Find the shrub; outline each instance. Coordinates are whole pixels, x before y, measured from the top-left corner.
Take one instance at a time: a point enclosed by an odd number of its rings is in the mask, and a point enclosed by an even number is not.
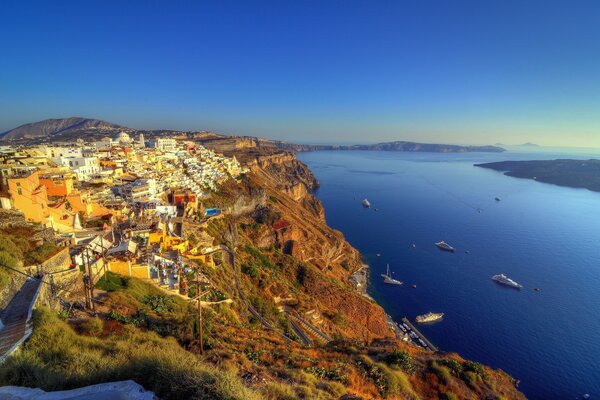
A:
[[[457,395],[450,391],[444,393],[440,396],[440,400],[459,400],[459,398]]]
[[[307,266],[303,263],[301,263],[297,266],[296,275],[296,280],[299,285],[304,285],[308,272]]]
[[[448,368],[451,372],[453,374],[456,376],[460,376],[463,370],[462,364],[453,359],[442,359],[444,360],[439,360],[438,363]]]
[[[357,366],[365,372],[368,378],[372,380],[375,385],[382,396],[385,398],[391,395],[403,395],[409,398],[417,398],[417,397],[408,379],[404,373],[400,371],[394,371],[389,368],[384,363],[375,363],[368,357],[363,355],[359,357],[356,362]]]
[[[269,382],[262,388],[262,392],[267,400],[296,400],[297,396],[291,387],[282,383],[278,382]]]
[[[488,374],[480,363],[475,362],[468,360],[462,363],[463,370],[469,372],[473,372],[484,380],[488,380]]]
[[[345,367],[341,364],[338,364],[331,368],[327,368],[312,366],[305,368],[305,371],[317,377],[318,378],[330,380],[345,383],[348,381],[348,375]]]
[[[246,274],[252,278],[255,279],[259,278],[260,274],[259,270],[253,265],[243,265],[242,268],[242,272]]]
[[[101,383],[130,379],[134,380],[163,399],[230,400],[260,400],[262,396],[245,387],[232,371],[224,371],[203,363],[192,354],[182,349],[174,339],[163,339],[152,332],[144,332],[127,325],[122,335],[113,335],[103,339],[78,335],[52,312],[43,307],[34,311],[34,332],[21,350],[8,358],[0,371],[0,385],[36,387],[49,391],[64,390]]]
[[[160,313],[173,312],[176,302],[173,297],[159,294],[155,294],[153,295],[149,295],[144,299],[143,303],[147,305],[154,311]]]
[[[443,384],[448,384],[451,380],[451,374],[449,370],[445,367],[441,365],[439,365],[436,361],[432,361],[429,366],[429,370],[435,374]]]
[[[103,322],[100,318],[96,317],[94,317],[85,321],[82,325],[83,328],[89,335],[94,336],[99,336],[103,331]]]
[[[396,366],[406,372],[411,374],[416,371],[416,366],[409,354],[405,351],[394,350],[393,352],[383,357],[384,362],[389,365]]]
[[[271,262],[267,256],[257,248],[249,244],[245,246],[246,252],[254,259],[254,263],[257,267],[265,269],[274,269],[275,267]]]

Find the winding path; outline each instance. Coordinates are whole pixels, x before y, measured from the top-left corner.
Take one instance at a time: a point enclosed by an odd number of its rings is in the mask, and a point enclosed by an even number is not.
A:
[[[13,297],[5,309],[0,312],[0,363],[4,361],[13,351],[31,335],[32,331],[31,321],[32,309],[38,297],[43,280],[36,278],[28,278],[20,289]]]

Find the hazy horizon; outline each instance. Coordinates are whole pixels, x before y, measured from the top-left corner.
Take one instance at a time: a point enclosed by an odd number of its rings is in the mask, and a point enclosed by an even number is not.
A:
[[[4,18],[0,27],[3,58],[10,61],[0,65],[0,132],[39,120],[77,115],[104,120],[139,129],[209,130],[225,134],[257,136],[300,143],[358,143],[402,140],[419,142],[480,145],[533,143],[555,147],[600,148],[600,28],[596,22],[600,4],[592,1],[572,2],[462,2],[385,3],[341,2],[295,3],[265,2],[252,4],[240,2],[158,4],[141,2],[123,4],[110,1],[78,3],[11,2],[1,6]]]

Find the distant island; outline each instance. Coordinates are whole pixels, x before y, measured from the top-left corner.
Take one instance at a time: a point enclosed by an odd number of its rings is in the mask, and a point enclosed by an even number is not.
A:
[[[421,143],[404,141],[394,141],[372,144],[350,145],[316,145],[294,144],[281,142],[277,142],[277,147],[283,150],[302,152],[328,150],[360,150],[383,151],[414,152],[435,152],[448,153],[471,152],[505,152],[504,148],[496,146],[469,146],[442,144]]]
[[[397,141],[369,144],[343,145],[323,145],[297,144],[254,137],[240,136],[229,136],[203,131],[142,130],[128,127],[97,119],[78,117],[51,119],[25,124],[13,129],[0,133],[0,142],[7,144],[30,144],[66,142],[81,138],[87,140],[98,140],[107,136],[112,136],[121,131],[131,134],[143,133],[149,139],[166,135],[174,135],[207,142],[225,139],[232,139],[235,148],[240,148],[240,142],[243,147],[275,147],[280,150],[296,152],[302,152],[328,150],[360,150],[383,151],[459,153],[464,152],[504,152],[504,148],[497,146],[469,146],[442,144],[421,143],[405,141]]]
[[[523,143],[523,144],[517,146],[524,147],[540,147],[540,146],[534,143],[528,142],[527,143]]]
[[[600,160],[596,159],[584,160],[562,159],[556,160],[516,161],[508,161],[478,164],[474,165],[478,167],[487,168],[503,172],[508,176],[531,179],[546,183],[575,188],[583,188],[600,193]]]

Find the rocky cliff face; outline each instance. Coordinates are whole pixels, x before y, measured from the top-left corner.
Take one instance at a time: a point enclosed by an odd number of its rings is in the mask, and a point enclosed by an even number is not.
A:
[[[360,254],[345,239],[342,233],[327,226],[322,205],[311,192],[318,186],[318,182],[309,169],[290,153],[283,152],[279,154],[241,155],[253,172],[236,189],[250,200],[245,200],[246,207],[239,207],[246,213],[239,213],[240,236],[261,252],[279,271],[256,278],[244,277],[246,287],[255,293],[279,304],[288,304],[297,312],[307,318],[312,318],[321,330],[332,336],[356,342],[358,347],[384,342],[390,352],[394,349],[405,351],[421,366],[410,378],[410,385],[421,398],[447,398],[444,393],[456,394],[461,398],[524,398],[516,389],[511,378],[502,372],[479,366],[480,378],[469,372],[453,377],[441,363],[473,365],[456,355],[440,353],[434,354],[397,340],[388,325],[388,319],[380,306],[360,293],[350,281],[351,275],[362,267]],[[382,398],[375,392],[367,393],[368,382],[351,384],[351,388],[365,398]],[[322,349],[321,357],[336,357],[334,347]],[[246,266],[258,261],[242,254],[241,261]],[[417,398],[409,394],[399,397],[391,396],[387,398]],[[294,283],[295,290],[290,290],[290,282]],[[253,204],[257,207],[250,213]]]
[[[302,292],[297,296],[300,301],[298,305],[300,311],[314,310],[323,315],[340,314],[341,318],[353,324],[337,325],[328,320],[323,321],[323,329],[333,334],[337,333],[347,337],[364,340],[392,337],[393,333],[388,327],[385,313],[381,307],[355,290],[349,279],[351,274],[362,267],[360,255],[345,239],[341,232],[331,229],[325,222],[325,212],[320,201],[312,193],[320,184],[306,165],[297,160],[294,154],[286,152],[259,156],[246,160],[252,172],[248,182],[249,187],[261,187],[267,200],[265,204],[256,200],[247,204],[256,204],[266,208],[270,214],[275,215],[268,224],[262,224],[246,233],[255,246],[263,248],[274,247],[302,262],[308,269],[302,284]],[[284,297],[290,293],[276,293]],[[292,280],[294,275],[290,273]]]

